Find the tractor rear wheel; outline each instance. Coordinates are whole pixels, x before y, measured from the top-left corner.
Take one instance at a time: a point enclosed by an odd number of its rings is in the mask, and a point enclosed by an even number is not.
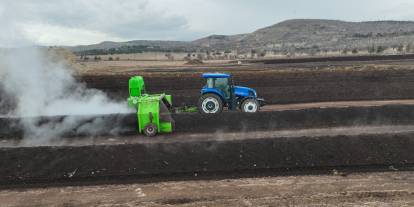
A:
[[[259,111],[260,106],[258,102],[259,101],[257,101],[253,99],[248,99],[244,101],[243,102],[241,106],[241,110],[244,112],[249,113],[254,113],[258,111]]]
[[[206,94],[202,96],[201,96],[198,103],[198,106],[200,113],[205,114],[214,114],[221,113],[223,109],[223,105],[222,101],[219,96],[218,96],[214,94]]]
[[[154,124],[150,123],[151,124],[146,125],[143,131],[146,136],[151,137],[155,136],[157,133],[157,128]]]

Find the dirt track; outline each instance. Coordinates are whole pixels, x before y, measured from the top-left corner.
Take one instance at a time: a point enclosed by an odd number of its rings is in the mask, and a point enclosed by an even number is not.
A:
[[[414,100],[408,99],[406,100],[387,100],[377,101],[373,100],[367,101],[347,101],[325,102],[304,103],[294,104],[288,104],[272,105],[268,105],[261,108],[261,111],[279,111],[294,110],[298,110],[316,108],[337,108],[360,107],[374,107],[392,105],[414,105]]]
[[[325,175],[269,177],[232,179],[181,181],[138,184],[99,185],[83,186],[40,188],[29,189],[7,190],[0,191],[0,198],[3,206],[15,207],[36,206],[73,206],[84,207],[95,206],[99,207],[110,206],[194,206],[301,206],[365,206],[369,207],[388,206],[414,206],[414,172],[359,173],[351,174],[344,176],[340,176],[341,172],[337,175]]]

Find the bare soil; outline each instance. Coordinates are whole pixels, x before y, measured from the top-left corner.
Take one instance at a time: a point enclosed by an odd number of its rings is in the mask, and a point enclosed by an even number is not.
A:
[[[5,180],[16,179],[20,182],[25,182],[24,177],[50,179],[71,176],[87,177],[105,167],[113,170],[114,175],[126,175],[145,172],[131,172],[132,166],[146,170],[145,166],[157,173],[162,170],[168,171],[194,171],[194,166],[211,171],[242,169],[259,167],[263,169],[273,167],[302,165],[335,166],[339,165],[388,164],[391,170],[397,170],[393,164],[412,164],[412,126],[373,126],[366,128],[331,128],[242,134],[256,138],[247,143],[237,143],[238,133],[225,134],[235,142],[225,150],[216,149],[214,141],[219,135],[211,135],[209,140],[180,148],[180,143],[167,146],[169,137],[162,137],[147,142],[142,138],[131,141],[130,137],[109,137],[105,140],[91,139],[92,143],[83,144],[84,141],[68,143],[67,148],[57,146],[38,148],[7,148],[8,141],[3,142],[4,148],[0,148],[5,159],[0,161]],[[344,108],[352,106],[381,106],[391,104],[413,105],[414,95],[414,60],[381,60],[369,61],[356,60],[340,62],[328,60],[320,62],[271,64],[263,62],[237,64],[233,63],[209,63],[199,66],[170,65],[166,64],[142,66],[133,63],[105,62],[105,66],[93,63],[85,63],[87,68],[78,78],[91,87],[107,91],[113,98],[124,99],[127,95],[127,79],[133,75],[144,75],[148,92],[166,92],[173,95],[175,105],[192,105],[196,101],[203,82],[200,77],[201,72],[232,72],[237,83],[257,89],[258,93],[272,104],[291,104],[290,109],[300,109],[334,107]],[[414,172],[400,172],[348,174],[333,170],[331,175],[246,178],[219,180],[203,180],[159,182],[144,184],[129,184],[13,189],[0,191],[0,206],[214,206],[414,206]],[[270,111],[283,111],[288,106],[278,105],[263,108]],[[195,140],[207,137],[194,134],[186,134],[184,139]],[[157,145],[150,145],[160,139],[167,139]],[[0,102],[7,102],[6,96],[0,96]],[[104,178],[112,172],[100,172]],[[148,149],[164,152],[151,154]],[[183,149],[172,153],[166,149]],[[209,160],[210,164],[205,164],[200,157]],[[239,162],[229,162],[228,156]],[[146,145],[158,147],[146,149]],[[267,135],[275,139],[266,140]],[[269,154],[263,153],[267,149]]]
[[[336,108],[359,107],[371,107],[391,105],[414,105],[414,100],[408,99],[406,100],[381,100],[359,101],[347,101],[325,102],[304,103],[292,104],[269,105],[267,105],[261,108],[261,111],[277,111],[294,110],[298,110],[316,108]]]
[[[365,206],[369,207],[388,206],[414,206],[414,172],[357,173],[351,174],[344,174],[334,170],[331,175],[292,176],[209,180],[177,181],[136,184],[99,185],[40,188],[8,190],[0,190],[0,197],[1,205],[6,207],[45,206],[60,206],[64,207],[73,206],[81,207],[97,206],[101,207],[112,206],[198,206],[309,206]]]
[[[202,72],[227,72],[233,74],[236,85],[247,86],[256,89],[259,96],[265,98],[268,104],[284,104],[341,101],[374,100],[414,99],[414,60],[393,60],[391,61],[358,61],[336,62],[322,62],[279,64],[265,64],[257,63],[237,65],[213,65],[207,64],[202,66],[160,67],[134,67],[106,68],[112,72],[105,73],[97,72],[80,76],[80,80],[86,83],[89,87],[104,90],[114,98],[123,99],[128,96],[127,85],[129,77],[136,75],[144,75],[147,90],[152,93],[165,92],[173,95],[173,101],[175,106],[190,105],[196,105],[199,96],[200,88],[204,85],[204,81],[201,77]]]
[[[294,130],[290,129],[271,131],[232,132],[223,132],[217,131],[210,133],[186,133],[160,134],[155,137],[150,139],[147,137],[139,134],[119,136],[85,137],[79,137],[55,139],[45,143],[31,143],[30,140],[0,139],[0,148],[38,147],[41,146],[69,146],[73,147],[80,146],[93,146],[141,144],[148,144],[171,143],[169,144],[188,142],[226,141],[237,140],[257,140],[269,138],[295,138],[306,137],[310,138],[343,136],[372,135],[391,134],[414,133],[414,125],[377,125],[375,126],[348,126],[323,128],[301,129]]]
[[[282,130],[291,130],[314,129],[340,127],[383,126],[387,129],[387,126],[405,125],[414,125],[414,100],[394,100],[390,101],[364,101],[342,102],[330,102],[299,104],[279,105],[270,105],[263,107],[262,111],[253,114],[237,112],[227,112],[216,115],[204,115],[197,113],[174,113],[170,115],[175,122],[174,135],[165,136],[170,140],[175,140],[174,137],[184,135],[187,139],[189,134],[198,134],[203,133],[207,136],[218,136],[224,133],[250,133],[250,136],[240,136],[244,139],[253,138],[256,132],[278,132]],[[90,137],[137,135],[137,120],[135,112],[128,114],[110,114],[104,115],[74,116],[30,117],[14,117],[0,116],[0,140],[20,140],[24,138],[35,141],[43,137],[30,136],[30,132],[24,129],[20,123],[27,121],[34,123],[39,127],[46,124],[51,125],[58,125],[67,120],[78,120],[73,125],[64,132],[55,137],[51,137],[46,140],[68,140],[77,138],[81,139]],[[98,119],[104,127],[89,134],[81,130],[83,126]],[[306,136],[312,136],[311,132]],[[42,144],[40,140],[38,144]]]

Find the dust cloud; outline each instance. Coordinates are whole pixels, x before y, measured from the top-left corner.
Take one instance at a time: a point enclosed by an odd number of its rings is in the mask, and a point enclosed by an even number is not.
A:
[[[26,119],[22,119],[21,124],[24,129],[24,138],[29,139],[36,143],[43,143],[59,136],[76,127],[84,133],[94,135],[97,131],[110,126],[102,125],[107,123],[98,120],[94,120],[87,123],[87,126],[78,126],[78,123],[83,121],[83,116],[87,116],[111,114],[119,114],[132,112],[127,106],[126,102],[119,102],[112,100],[103,92],[95,89],[89,89],[83,84],[77,81],[74,77],[74,73],[63,60],[52,59],[45,49],[37,47],[26,47],[17,49],[9,49],[0,55],[0,87],[13,101],[14,105],[11,110],[7,112],[7,116],[24,117],[59,116],[68,116],[58,123],[50,123],[39,126],[36,118]],[[0,106],[6,108],[4,100],[1,103],[5,106]]]

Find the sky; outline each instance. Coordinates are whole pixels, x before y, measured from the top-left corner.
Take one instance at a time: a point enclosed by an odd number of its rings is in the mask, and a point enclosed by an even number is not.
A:
[[[349,21],[402,20],[414,20],[414,0],[285,0],[0,0],[0,24],[2,28],[0,35],[0,47],[17,47],[23,45],[78,45],[93,44],[105,41],[124,41],[141,39],[150,40],[171,40],[190,41],[213,34],[223,34],[228,35],[252,32],[260,28],[272,25],[285,20],[310,18],[315,19],[331,19]]]

